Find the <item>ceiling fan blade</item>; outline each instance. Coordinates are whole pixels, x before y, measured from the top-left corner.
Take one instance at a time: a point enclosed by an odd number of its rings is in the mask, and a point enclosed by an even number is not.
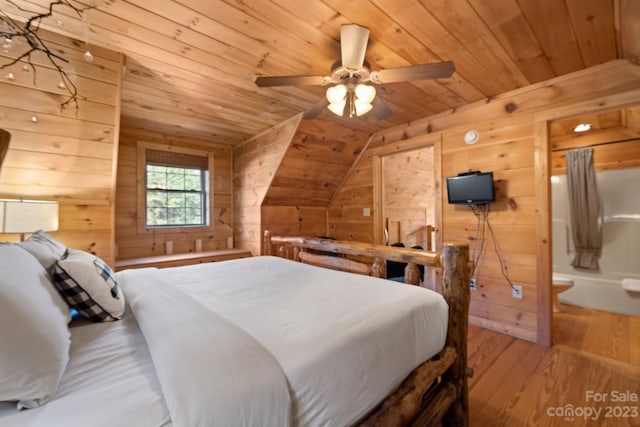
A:
[[[308,120],[316,118],[319,115],[324,111],[329,104],[329,102],[326,97],[322,97],[318,103],[317,103],[309,110],[304,114],[303,118]]]
[[[326,84],[326,77],[321,76],[297,75],[295,76],[260,76],[256,77],[255,82],[258,87],[288,86],[305,86],[322,85]]]
[[[371,73],[370,80],[375,83],[390,83],[415,80],[447,78],[452,76],[455,69],[453,62],[447,60],[446,62],[434,63],[386,69],[376,71]]]
[[[394,112],[385,104],[383,100],[376,96],[372,103],[372,107],[371,113],[379,120],[384,120],[390,116]]]
[[[353,69],[357,69],[361,68],[363,64],[369,36],[369,29],[365,27],[355,24],[347,24],[341,26],[340,42],[341,44],[341,56],[342,66]]]

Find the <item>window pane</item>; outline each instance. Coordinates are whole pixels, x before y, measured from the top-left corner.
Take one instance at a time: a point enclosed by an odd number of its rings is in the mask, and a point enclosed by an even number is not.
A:
[[[177,174],[184,175],[185,168],[173,167],[167,167],[167,173],[172,174]]]
[[[168,224],[173,225],[182,225],[187,224],[186,219],[186,213],[184,208],[168,208]]]
[[[167,176],[167,189],[176,190],[185,190],[185,181],[184,177],[185,177],[183,173],[168,173]]]
[[[168,194],[167,203],[167,207],[172,208],[184,208],[185,206],[185,193],[170,193]]]
[[[201,209],[202,205],[202,201],[201,194],[185,194],[185,206],[189,208],[194,208]]]
[[[163,208],[148,208],[147,211],[147,225],[167,225],[167,210]]]
[[[166,188],[166,174],[162,172],[158,172],[148,171],[147,176],[147,188]]]
[[[185,189],[188,190],[197,191],[201,191],[202,187],[202,180],[200,171],[195,171],[199,173],[196,175],[191,174],[187,174],[185,177]]]
[[[208,176],[208,171],[198,169],[146,164],[146,175],[147,186],[146,195],[146,226],[177,226],[204,225],[208,223],[205,210],[207,193],[204,179]]]
[[[147,193],[147,207],[151,208],[154,207],[160,208],[161,207],[166,207],[167,203],[167,193],[162,191],[153,191],[149,190]]]
[[[203,223],[202,218],[202,210],[199,208],[188,208],[187,207],[186,212],[187,223],[192,224],[201,224]]]
[[[166,167],[164,166],[160,166],[149,164],[147,164],[147,171],[156,172],[166,173]]]

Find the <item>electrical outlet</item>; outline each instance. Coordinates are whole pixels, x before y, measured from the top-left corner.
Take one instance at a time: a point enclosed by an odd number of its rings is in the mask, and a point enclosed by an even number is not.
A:
[[[523,290],[521,285],[512,285],[512,297],[518,299],[522,299],[523,297]]]
[[[475,291],[476,289],[476,279],[471,277],[469,285],[471,291]]]

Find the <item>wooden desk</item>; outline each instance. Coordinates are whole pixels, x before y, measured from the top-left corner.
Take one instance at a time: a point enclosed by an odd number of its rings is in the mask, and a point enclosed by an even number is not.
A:
[[[117,271],[133,268],[152,267],[156,267],[160,268],[181,266],[200,263],[221,261],[240,258],[251,257],[251,251],[240,249],[222,249],[220,250],[164,255],[137,258],[131,259],[117,260],[115,266]]]

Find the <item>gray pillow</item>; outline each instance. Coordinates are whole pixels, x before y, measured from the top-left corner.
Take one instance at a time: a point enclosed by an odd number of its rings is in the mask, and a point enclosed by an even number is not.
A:
[[[66,246],[43,231],[37,231],[25,241],[17,244],[30,253],[40,262],[47,272],[50,272],[54,264],[63,257],[67,250]]]

